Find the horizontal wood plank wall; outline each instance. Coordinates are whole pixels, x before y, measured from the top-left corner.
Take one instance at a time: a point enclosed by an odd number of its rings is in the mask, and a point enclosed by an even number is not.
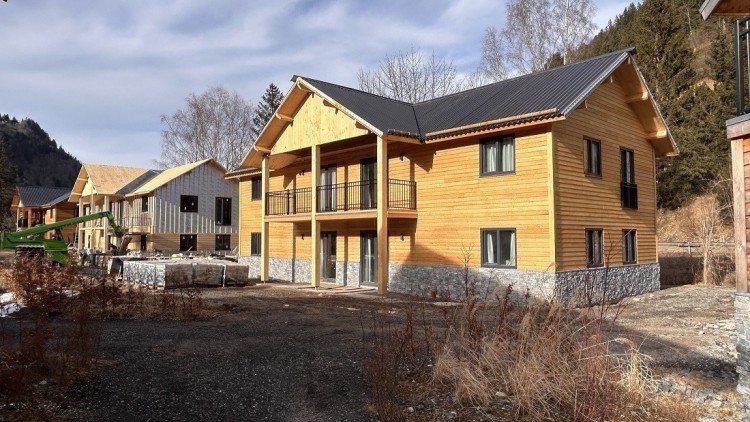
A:
[[[738,276],[736,288],[738,292],[745,293],[749,291],[750,268],[747,264],[750,260],[748,244],[750,241],[750,138],[732,140],[733,146],[738,145],[734,148],[741,148],[742,154],[742,158],[740,164],[742,174],[737,176],[742,178],[742,182],[738,183],[740,187],[741,191],[734,194],[739,196],[744,203],[744,209],[740,208],[739,212],[744,212],[742,216],[737,215],[736,218],[740,221],[739,225],[745,230],[737,230],[736,234],[737,240],[744,243],[738,246],[740,254],[744,253],[744,259],[738,255],[737,264],[737,268],[746,268],[744,277]],[[733,150],[733,169],[735,159]]]
[[[158,234],[148,235],[147,240],[147,247],[149,251],[154,249],[164,251],[175,251],[179,249],[180,241],[180,234],[168,233],[160,233]]]
[[[292,122],[286,126],[272,150],[273,155],[296,150],[314,145],[318,145],[367,134],[368,130],[355,127],[355,121],[334,107],[324,104],[323,98],[311,93],[296,113]]]
[[[261,199],[251,200],[252,192],[252,185],[251,178],[241,180],[239,184],[240,212],[239,222],[240,226],[239,251],[239,256],[250,256],[250,251],[251,233],[256,232],[261,233]]]
[[[557,268],[561,270],[586,268],[585,228],[602,228],[604,232],[604,251],[609,265],[622,265],[622,229],[637,229],[637,263],[657,263],[655,219],[655,198],[656,193],[654,152],[638,119],[626,101],[624,91],[616,81],[602,84],[587,100],[587,107],[575,111],[564,121],[552,125],[556,170],[555,183],[557,238],[556,246]],[[634,150],[635,176],[638,192],[638,210],[622,209],[620,189],[620,147]],[[590,137],[601,141],[601,177],[588,176],[584,175],[584,137]]]

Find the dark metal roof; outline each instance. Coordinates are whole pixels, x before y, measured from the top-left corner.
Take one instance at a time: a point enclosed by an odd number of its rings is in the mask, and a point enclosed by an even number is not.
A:
[[[508,124],[527,119],[532,115],[536,118],[563,116],[569,114],[629,57],[634,50],[630,48],[549,70],[522,76],[415,104],[405,103],[357,90],[308,78],[302,78],[307,82],[352,112],[384,133],[415,134],[421,139],[427,139],[430,133],[458,128],[506,119],[511,119],[503,124]],[[519,119],[512,119],[517,116],[527,116]]]
[[[36,186],[18,186],[17,189],[20,200],[25,207],[39,207],[53,205],[67,200],[70,194],[71,189],[67,188]]]

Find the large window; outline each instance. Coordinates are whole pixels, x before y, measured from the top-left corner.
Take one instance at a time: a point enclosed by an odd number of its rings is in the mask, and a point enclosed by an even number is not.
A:
[[[215,207],[215,220],[217,225],[231,225],[232,206],[231,202],[231,198],[221,197],[217,197]]]
[[[480,173],[483,175],[510,173],[515,171],[515,139],[512,135],[500,138],[495,138],[484,141],[480,144],[480,158],[481,164]]]
[[[260,200],[262,195],[262,180],[260,177],[256,177],[251,179],[251,200]]]
[[[507,267],[512,268],[516,267],[516,233],[515,229],[481,229],[482,266],[487,267]]]
[[[584,141],[585,146],[584,155],[584,171],[586,175],[597,176],[601,176],[601,142],[590,138],[585,138]]]
[[[223,235],[216,235],[215,244],[215,250],[218,251],[229,251],[230,247],[231,235],[221,234]]]
[[[198,196],[188,195],[181,195],[180,206],[180,212],[198,212]]]
[[[603,229],[586,229],[586,245],[587,267],[599,267],[603,266]]]
[[[637,186],[635,182],[634,167],[634,151],[626,149],[620,149],[621,161],[621,206],[624,208],[638,209]]]
[[[143,196],[141,199],[141,212],[146,213],[149,211],[149,203],[148,201],[149,197],[147,196]]]
[[[180,251],[191,251],[193,252],[197,250],[197,235],[193,234],[192,235],[186,234],[180,234]]]
[[[261,233],[251,233],[251,256],[260,256],[261,254]]]
[[[637,255],[636,230],[623,230],[623,264],[633,264],[637,262]]]

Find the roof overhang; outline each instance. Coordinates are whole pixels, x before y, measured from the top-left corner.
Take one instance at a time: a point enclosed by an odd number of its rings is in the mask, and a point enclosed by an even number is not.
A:
[[[84,189],[89,178],[88,174],[86,170],[85,165],[82,165],[73,187],[70,195],[68,199],[69,202],[78,202],[78,201],[82,195]]]
[[[731,16],[738,17],[750,15],[750,6],[746,0],[705,0],[703,4],[700,6],[699,10],[704,20],[709,18],[711,16]]]

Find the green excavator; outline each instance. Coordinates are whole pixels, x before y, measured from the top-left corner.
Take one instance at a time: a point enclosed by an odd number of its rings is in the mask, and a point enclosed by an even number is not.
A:
[[[47,256],[54,264],[65,265],[70,261],[67,242],[63,238],[60,228],[105,218],[108,220],[114,235],[121,238],[121,244],[113,254],[118,255],[124,254],[130,239],[115,221],[114,217],[111,212],[105,211],[69,219],[49,224],[38,225],[28,229],[14,232],[0,232],[0,249],[14,249],[17,256]],[[51,231],[55,232],[51,239],[46,239],[43,235]]]

